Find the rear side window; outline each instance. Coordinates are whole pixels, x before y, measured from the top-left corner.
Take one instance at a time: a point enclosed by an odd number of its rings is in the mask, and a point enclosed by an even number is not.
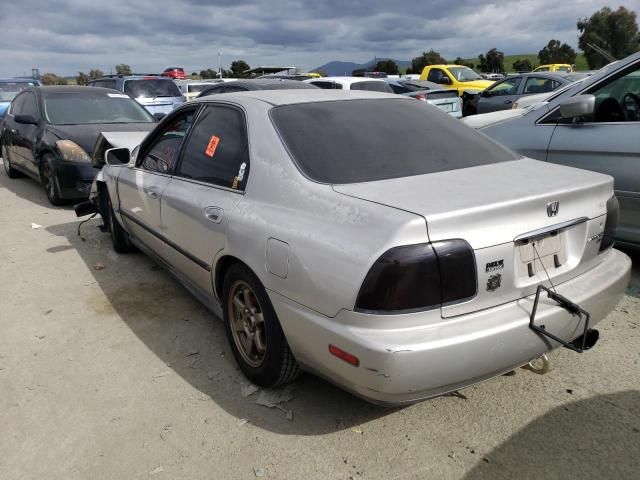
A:
[[[381,92],[389,93],[393,93],[393,91],[386,82],[382,81],[363,81],[350,84],[350,90],[361,90]]]
[[[331,184],[341,184],[374,181],[459,169],[518,159],[517,155],[464,125],[458,120],[435,109],[425,108],[422,103],[397,97],[396,99],[355,100],[298,104],[276,107],[271,110],[271,117],[294,161],[306,176],[315,181]]]
[[[238,190],[244,190],[249,172],[249,157],[246,127],[243,113],[239,109],[225,106],[208,106],[202,113],[194,127],[185,147],[181,163],[175,175]]]
[[[312,82],[308,82],[311,84],[322,89],[342,89],[342,85],[338,83],[330,81],[316,81]]]

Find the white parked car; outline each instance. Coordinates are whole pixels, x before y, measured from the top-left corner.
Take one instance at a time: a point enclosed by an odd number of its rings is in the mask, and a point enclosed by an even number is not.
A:
[[[175,82],[185,97],[186,97],[187,101],[195,99],[199,94],[203,90],[214,84],[221,83],[225,80],[221,79],[209,79],[207,80],[176,80]]]
[[[374,92],[324,91],[312,88],[232,93],[200,97],[169,114],[134,150],[110,149],[95,188],[116,251],[127,251],[133,244],[171,272],[199,299],[222,318],[233,353],[243,373],[257,385],[271,386],[293,380],[301,369],[311,371],[375,403],[400,404],[445,393],[515,369],[562,344],[580,352],[594,345],[599,334],[593,329],[615,306],[624,293],[630,274],[631,259],[611,247],[618,213],[610,176],[524,158],[461,124],[458,120],[404,96]]]
[[[310,79],[303,82],[309,83],[323,89],[328,89],[368,91],[372,91],[388,93],[394,93],[393,91],[385,80],[381,79],[365,77],[327,77]]]

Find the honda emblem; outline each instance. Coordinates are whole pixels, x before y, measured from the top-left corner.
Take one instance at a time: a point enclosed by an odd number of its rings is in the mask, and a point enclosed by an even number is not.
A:
[[[552,217],[557,216],[557,215],[559,211],[559,203],[558,201],[554,201],[547,204],[547,213],[548,217]]]

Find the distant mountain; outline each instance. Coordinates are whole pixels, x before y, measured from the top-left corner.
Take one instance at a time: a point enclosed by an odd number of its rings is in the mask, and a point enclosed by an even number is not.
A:
[[[349,76],[353,70],[367,68],[375,65],[378,61],[387,60],[387,58],[375,58],[368,62],[360,64],[359,63],[338,61],[333,61],[312,69],[311,72],[319,71],[323,71],[329,76],[341,76],[345,75]],[[409,67],[411,65],[411,61],[399,60],[394,60],[401,69]]]

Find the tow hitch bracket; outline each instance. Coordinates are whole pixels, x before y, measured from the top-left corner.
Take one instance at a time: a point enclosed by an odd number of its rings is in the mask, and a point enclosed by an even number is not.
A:
[[[533,307],[530,317],[530,321],[529,325],[530,329],[559,343],[563,346],[578,353],[582,353],[586,350],[590,349],[597,341],[599,337],[599,331],[589,328],[590,322],[590,314],[572,301],[542,285],[538,285]],[[573,341],[568,342],[547,331],[544,324],[538,325],[535,324],[535,316],[542,291],[547,292],[547,297],[554,301],[561,307],[580,319],[584,318],[584,329],[582,334]]]

